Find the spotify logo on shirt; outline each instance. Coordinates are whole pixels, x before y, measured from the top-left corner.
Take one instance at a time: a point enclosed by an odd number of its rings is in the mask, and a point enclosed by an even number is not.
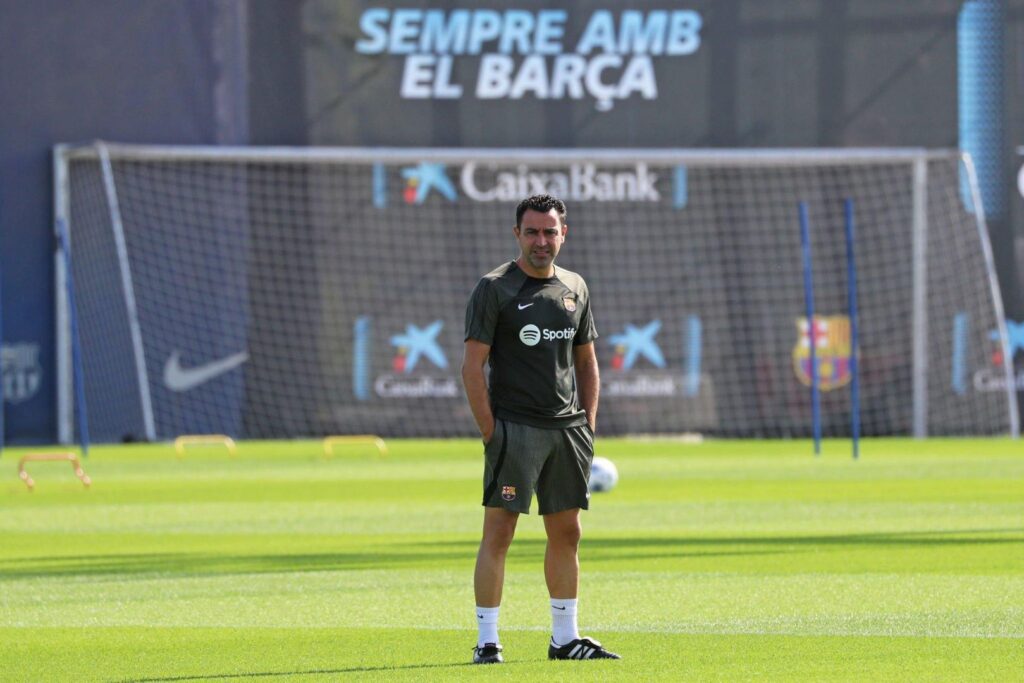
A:
[[[546,341],[559,340],[565,340],[574,339],[576,332],[576,328],[567,328],[559,330],[552,330],[548,329],[540,330],[535,324],[529,324],[520,329],[519,338],[523,344],[529,346],[534,346],[538,344],[542,338]]]

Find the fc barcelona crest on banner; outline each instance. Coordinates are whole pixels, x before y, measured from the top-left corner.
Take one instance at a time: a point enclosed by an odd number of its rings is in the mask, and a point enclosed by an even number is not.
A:
[[[848,317],[844,315],[836,316],[814,316],[815,328],[815,351],[819,388],[824,391],[829,391],[846,385],[851,380],[850,363],[851,354],[850,337],[850,322]],[[794,371],[800,382],[807,386],[811,386],[812,380],[810,350],[811,336],[806,317],[798,317],[796,321],[798,337],[792,353]]]
[[[9,404],[16,404],[30,399],[38,393],[41,384],[42,370],[39,359],[40,349],[39,344],[23,343],[0,345],[0,371],[2,371],[3,393],[3,401]]]

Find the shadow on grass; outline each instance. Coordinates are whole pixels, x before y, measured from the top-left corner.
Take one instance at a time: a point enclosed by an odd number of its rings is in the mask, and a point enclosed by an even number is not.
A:
[[[33,577],[78,576],[174,574],[181,577],[193,575],[214,575],[380,569],[384,568],[425,567],[466,558],[467,554],[461,551],[437,552],[422,551],[398,552],[385,549],[378,552],[369,549],[361,552],[349,552],[302,554],[287,554],[147,553],[129,554],[116,553],[91,555],[32,557],[0,561],[0,581]]]
[[[233,674],[207,674],[188,676],[122,679],[122,683],[172,683],[182,681],[226,680],[245,678],[266,678],[309,675],[327,675],[357,673],[450,668],[455,667],[475,666],[469,662],[446,664],[422,664],[369,667],[356,667],[336,669],[317,669],[294,671],[266,672],[249,672]]]
[[[174,574],[181,577],[213,575],[362,570],[449,566],[471,563],[479,542],[475,539],[386,544],[357,550],[310,554],[124,553],[16,558],[0,561],[0,581],[65,576],[135,575],[143,579],[154,574]],[[991,528],[987,529],[800,536],[617,537],[599,536],[584,539],[587,561],[613,560],[627,557],[631,560],[744,556],[758,556],[808,551],[816,547],[872,547],[894,549],[948,548],[963,546],[1024,544],[1024,528]],[[546,541],[542,538],[516,539],[510,560],[514,562],[533,562],[543,557]]]
[[[719,546],[767,546],[832,545],[905,546],[910,547],[1024,543],[1024,527],[1007,527],[960,530],[938,530],[914,532],[888,532],[822,535],[677,537],[673,536],[634,537],[593,536],[583,539],[589,554],[594,555],[596,551],[619,548],[688,546],[693,548]],[[476,540],[447,541],[446,545],[474,548],[479,544]],[[516,539],[515,544],[534,544],[544,546],[544,539]]]

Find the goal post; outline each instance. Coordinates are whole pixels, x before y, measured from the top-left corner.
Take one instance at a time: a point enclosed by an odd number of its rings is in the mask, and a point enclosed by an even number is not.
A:
[[[822,381],[822,424],[825,437],[849,432],[849,320],[846,316],[845,198],[856,200],[862,424],[864,435],[1018,434],[1019,426],[998,284],[970,161],[956,152],[910,149],[762,150],[567,150],[164,147],[99,144],[56,148],[56,212],[68,227],[91,434],[95,440],[170,439],[182,434],[221,433],[246,439],[358,434],[393,436],[472,436],[476,431],[459,381],[464,305],[479,276],[518,255],[512,233],[515,203],[528,194],[547,191],[566,199],[570,230],[558,264],[585,276],[593,297],[602,379],[601,431],[606,434],[696,432],[728,436],[788,437],[808,435],[811,429],[797,206],[806,201],[813,226],[816,328],[827,335],[815,361]],[[65,281],[58,267],[59,368],[70,368]],[[71,372],[59,377],[61,440],[73,439]]]

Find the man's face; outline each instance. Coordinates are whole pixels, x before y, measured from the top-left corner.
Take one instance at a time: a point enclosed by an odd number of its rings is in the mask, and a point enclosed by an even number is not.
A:
[[[514,230],[522,252],[523,261],[536,271],[547,271],[552,265],[563,243],[567,228],[562,225],[557,211],[552,209],[546,213],[528,209],[523,215],[519,227]]]

